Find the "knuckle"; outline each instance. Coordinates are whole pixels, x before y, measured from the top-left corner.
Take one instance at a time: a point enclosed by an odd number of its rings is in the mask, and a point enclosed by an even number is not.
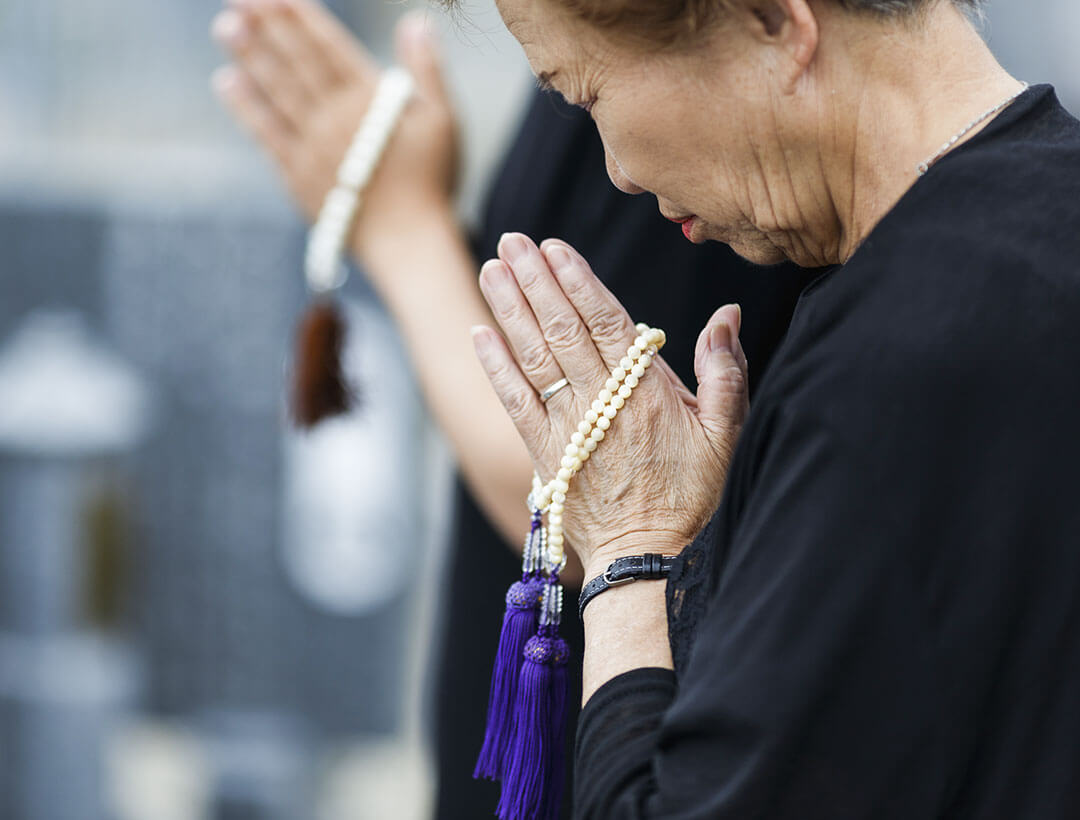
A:
[[[547,346],[542,342],[535,342],[522,346],[519,352],[519,364],[526,373],[537,374],[548,368],[552,360]]]
[[[507,364],[497,364],[489,373],[489,378],[495,390],[508,413],[515,418],[525,414],[529,408],[532,397],[526,390],[517,383],[521,378],[515,379],[511,367]]]
[[[511,381],[511,371],[509,365],[499,362],[489,366],[488,375],[492,384],[500,394],[508,392]]]
[[[735,363],[732,363],[717,372],[714,378],[719,385],[728,393],[740,395],[746,393],[748,389],[748,385],[746,376],[742,369]]]
[[[595,316],[590,326],[592,336],[596,341],[613,343],[623,341],[627,335],[627,327],[624,318],[608,312],[601,312]]]
[[[530,248],[523,258],[516,260],[513,265],[513,272],[523,291],[532,292],[541,279],[543,272],[536,253]]]
[[[580,345],[584,340],[584,328],[577,316],[566,313],[561,313],[551,317],[545,328],[545,335],[550,346],[559,349],[572,349]]]
[[[530,411],[534,397],[523,389],[519,388],[515,388],[507,391],[503,395],[503,403],[506,410],[510,417],[516,420],[525,417]]]
[[[589,289],[591,272],[585,266],[576,252],[569,252],[570,264],[561,270],[559,276],[560,282],[566,293],[573,297],[589,295]]]
[[[506,300],[506,302],[499,305],[497,309],[499,322],[505,330],[515,327],[527,327],[527,322],[532,318],[527,315],[527,311],[522,303],[516,301]]]

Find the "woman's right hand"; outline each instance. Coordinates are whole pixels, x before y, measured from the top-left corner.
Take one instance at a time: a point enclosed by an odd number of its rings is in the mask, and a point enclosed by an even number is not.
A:
[[[232,0],[213,22],[212,34],[229,52],[234,62],[216,71],[212,85],[229,110],[273,157],[290,191],[307,219],[313,223],[336,179],[338,169],[375,92],[382,70],[367,50],[316,0]],[[450,210],[457,178],[459,159],[456,119],[445,88],[437,45],[422,14],[413,12],[399,20],[395,35],[397,59],[416,79],[417,91],[402,117],[375,174],[364,193],[352,245],[364,263],[379,255],[381,244],[401,237],[425,212]]]
[[[625,309],[595,275],[584,258],[563,241],[548,239],[539,247],[523,234],[505,234],[499,244],[499,258],[483,265],[479,284],[506,339],[489,327],[474,328],[474,340],[482,365],[526,446],[543,482],[555,478],[560,468],[579,470],[566,494],[565,529],[567,542],[582,561],[587,579],[599,576],[613,560],[648,552],[677,554],[695,538],[719,505],[738,437],[749,409],[747,362],[738,338],[742,310],[731,304],[718,309],[700,334],[695,353],[698,393],[692,393],[660,357],[648,369],[630,375],[630,348],[639,333]],[[581,420],[613,400],[606,380],[626,378],[621,386],[634,389],[610,424],[590,420],[601,432],[595,453],[571,466],[583,446]],[[544,402],[540,392],[561,378],[570,383]],[[607,398],[596,399],[602,387]]]

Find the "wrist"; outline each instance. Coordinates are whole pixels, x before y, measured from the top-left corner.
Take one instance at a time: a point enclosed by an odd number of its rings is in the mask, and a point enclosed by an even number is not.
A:
[[[380,209],[380,213],[361,213],[361,219],[353,234],[350,247],[355,258],[364,269],[376,287],[407,274],[413,269],[404,262],[415,254],[417,247],[429,244],[441,234],[463,241],[463,235],[451,198],[433,194],[424,196],[419,195],[397,204],[392,208]]]
[[[626,557],[614,560],[602,574],[590,580],[583,586],[578,603],[579,616],[583,616],[586,607],[597,597],[616,587],[632,583],[654,581],[666,581],[672,569],[674,556],[667,556],[655,553],[643,553],[642,555]]]
[[[597,596],[584,611],[583,620],[586,638],[583,665],[583,704],[606,682],[617,676],[637,669],[653,667],[671,669],[673,665],[669,640],[666,600],[666,584],[658,581],[633,583]]]

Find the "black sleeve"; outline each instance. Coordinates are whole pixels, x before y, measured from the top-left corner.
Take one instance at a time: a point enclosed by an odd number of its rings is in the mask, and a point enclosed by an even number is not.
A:
[[[675,697],[675,675],[670,670],[647,668],[620,675],[604,685],[591,697],[582,714],[578,728],[575,773],[577,785],[584,781],[588,786],[575,798],[590,804],[601,798],[608,813],[594,816],[629,817],[643,816],[641,806],[630,809],[629,805],[656,790],[651,763],[662,717]],[[575,814],[582,815],[580,808]]]
[[[890,453],[855,445],[806,413],[780,422],[768,448],[755,458],[754,485],[738,518],[686,668],[678,680],[652,670],[637,670],[610,681],[584,707],[578,735],[576,818],[681,818],[797,820],[935,817],[945,778],[939,730],[945,723],[935,691],[936,646],[924,621],[923,556],[933,553],[935,526],[913,519],[912,499],[921,496],[928,479],[900,435],[883,445]]]

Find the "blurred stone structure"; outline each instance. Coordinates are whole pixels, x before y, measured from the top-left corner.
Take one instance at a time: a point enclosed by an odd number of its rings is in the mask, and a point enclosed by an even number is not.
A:
[[[76,313],[32,313],[0,350],[0,744],[4,760],[0,772],[0,816],[36,820],[105,820],[102,749],[119,718],[133,710],[140,687],[140,667],[130,646],[91,627],[104,625],[116,614],[115,585],[124,546],[111,524],[118,516],[114,474],[123,455],[130,453],[145,433],[148,420],[146,390],[128,366],[89,337]]]
[[[183,727],[197,740],[209,798],[191,817],[281,820],[318,816],[318,783],[340,750],[412,743],[418,738],[418,671],[435,598],[432,570],[439,560],[430,526],[439,509],[428,475],[433,464],[445,471],[445,458],[433,442],[401,348],[360,276],[347,288],[365,327],[378,327],[381,340],[360,377],[370,398],[339,441],[361,442],[360,472],[335,465],[344,483],[331,504],[364,490],[363,469],[384,471],[376,480],[396,496],[337,520],[333,547],[305,554],[305,527],[315,528],[327,507],[297,515],[298,468],[318,476],[307,440],[288,431],[283,408],[283,372],[296,318],[305,301],[300,275],[304,232],[267,163],[218,107],[208,88],[209,73],[222,60],[206,35],[217,0],[174,0],[154,5],[127,0],[6,0],[0,14],[0,342],[35,309],[71,310],[154,384],[158,423],[129,461],[122,523],[133,548],[124,556],[121,613],[106,626],[74,614],[67,625],[105,640],[140,671],[140,687],[127,693],[122,712]],[[67,820],[58,804],[85,820],[113,817],[101,765],[103,727],[72,725],[72,714],[14,704],[0,692],[0,735],[5,763],[30,755],[81,758],[97,776],[67,777],[49,809],[11,803],[18,790],[5,789],[0,815],[16,820]],[[375,791],[404,787],[402,818],[425,803],[420,753],[393,749],[390,769],[374,755],[349,755],[371,795],[350,795],[351,812],[380,801]],[[346,8],[336,7],[379,42],[405,8],[398,4],[366,3]],[[14,552],[16,534],[44,511],[3,507],[0,552]],[[469,127],[486,135],[486,163],[492,162],[500,128],[475,122]],[[355,571],[367,561],[363,581],[349,589],[326,573]],[[79,568],[54,568],[54,583],[86,584]],[[78,669],[78,648],[56,645],[61,668]],[[125,809],[124,817],[165,817],[144,800],[144,809]],[[94,680],[70,680],[74,692],[93,690]],[[8,561],[6,582],[18,586],[20,570]],[[503,77],[504,100],[523,73]],[[320,593],[319,578],[336,582],[330,599]],[[392,775],[365,781],[363,767]],[[473,49],[451,37],[449,51]],[[500,107],[504,131],[514,110]],[[357,433],[370,424],[380,425],[377,435]],[[484,71],[485,88],[501,84]],[[69,724],[66,736],[48,727]],[[474,170],[468,188],[481,188]],[[77,511],[57,508],[57,519]]]

